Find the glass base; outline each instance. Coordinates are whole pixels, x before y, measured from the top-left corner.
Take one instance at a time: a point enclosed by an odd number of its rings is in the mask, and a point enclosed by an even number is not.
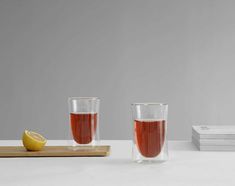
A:
[[[132,154],[132,159],[134,162],[147,164],[156,163],[161,163],[165,162],[169,159],[167,147],[167,143],[165,143],[163,147],[161,153],[154,157],[147,157],[142,154],[141,153],[135,144],[133,145]]]
[[[134,160],[134,162],[142,164],[158,164],[159,162],[159,164],[167,162],[168,159],[159,160],[157,159],[136,159],[138,160]]]
[[[85,149],[83,148],[95,146],[99,145],[99,141],[97,140],[93,140],[91,143],[87,144],[79,144],[73,140],[67,140],[67,144],[69,149],[74,150]]]

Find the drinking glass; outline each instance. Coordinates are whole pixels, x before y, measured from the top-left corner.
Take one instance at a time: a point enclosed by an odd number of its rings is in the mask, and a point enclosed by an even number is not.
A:
[[[72,141],[72,146],[77,146],[96,145],[99,140],[99,110],[100,100],[96,97],[70,97],[68,100],[69,109],[70,125],[70,141]]]
[[[167,123],[168,105],[161,103],[132,103],[132,110],[133,132],[133,140],[132,159],[137,162],[159,162],[166,161],[168,158],[167,134]]]

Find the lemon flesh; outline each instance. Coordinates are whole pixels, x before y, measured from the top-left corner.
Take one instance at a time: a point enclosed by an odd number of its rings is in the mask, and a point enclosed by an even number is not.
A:
[[[22,141],[25,148],[30,151],[38,151],[42,149],[45,145],[46,143],[46,139],[41,135],[35,132],[25,130],[22,137]]]

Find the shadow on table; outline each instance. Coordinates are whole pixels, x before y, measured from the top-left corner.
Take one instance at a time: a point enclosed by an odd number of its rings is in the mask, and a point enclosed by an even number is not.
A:
[[[130,159],[126,158],[127,159],[121,159],[123,158],[119,159],[109,159],[104,162],[105,164],[116,165],[127,165],[135,163]]]
[[[152,165],[163,165],[167,163],[167,161],[158,162],[158,161],[153,162],[153,161],[138,163],[129,158],[118,158],[116,159],[107,159],[107,160],[102,162],[102,164],[111,165],[121,165],[121,166],[125,165],[130,166],[128,165],[135,166],[139,166],[143,165],[141,166]]]

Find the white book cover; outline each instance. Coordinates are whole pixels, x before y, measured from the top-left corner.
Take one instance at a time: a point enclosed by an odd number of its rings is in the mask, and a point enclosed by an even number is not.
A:
[[[192,134],[199,139],[235,139],[235,126],[231,125],[221,126],[223,125],[214,126],[216,125],[202,125],[200,126],[192,126]]]
[[[235,146],[230,146],[224,145],[220,146],[216,145],[199,145],[199,143],[194,139],[192,139],[192,141],[197,148],[201,151],[235,151]]]

